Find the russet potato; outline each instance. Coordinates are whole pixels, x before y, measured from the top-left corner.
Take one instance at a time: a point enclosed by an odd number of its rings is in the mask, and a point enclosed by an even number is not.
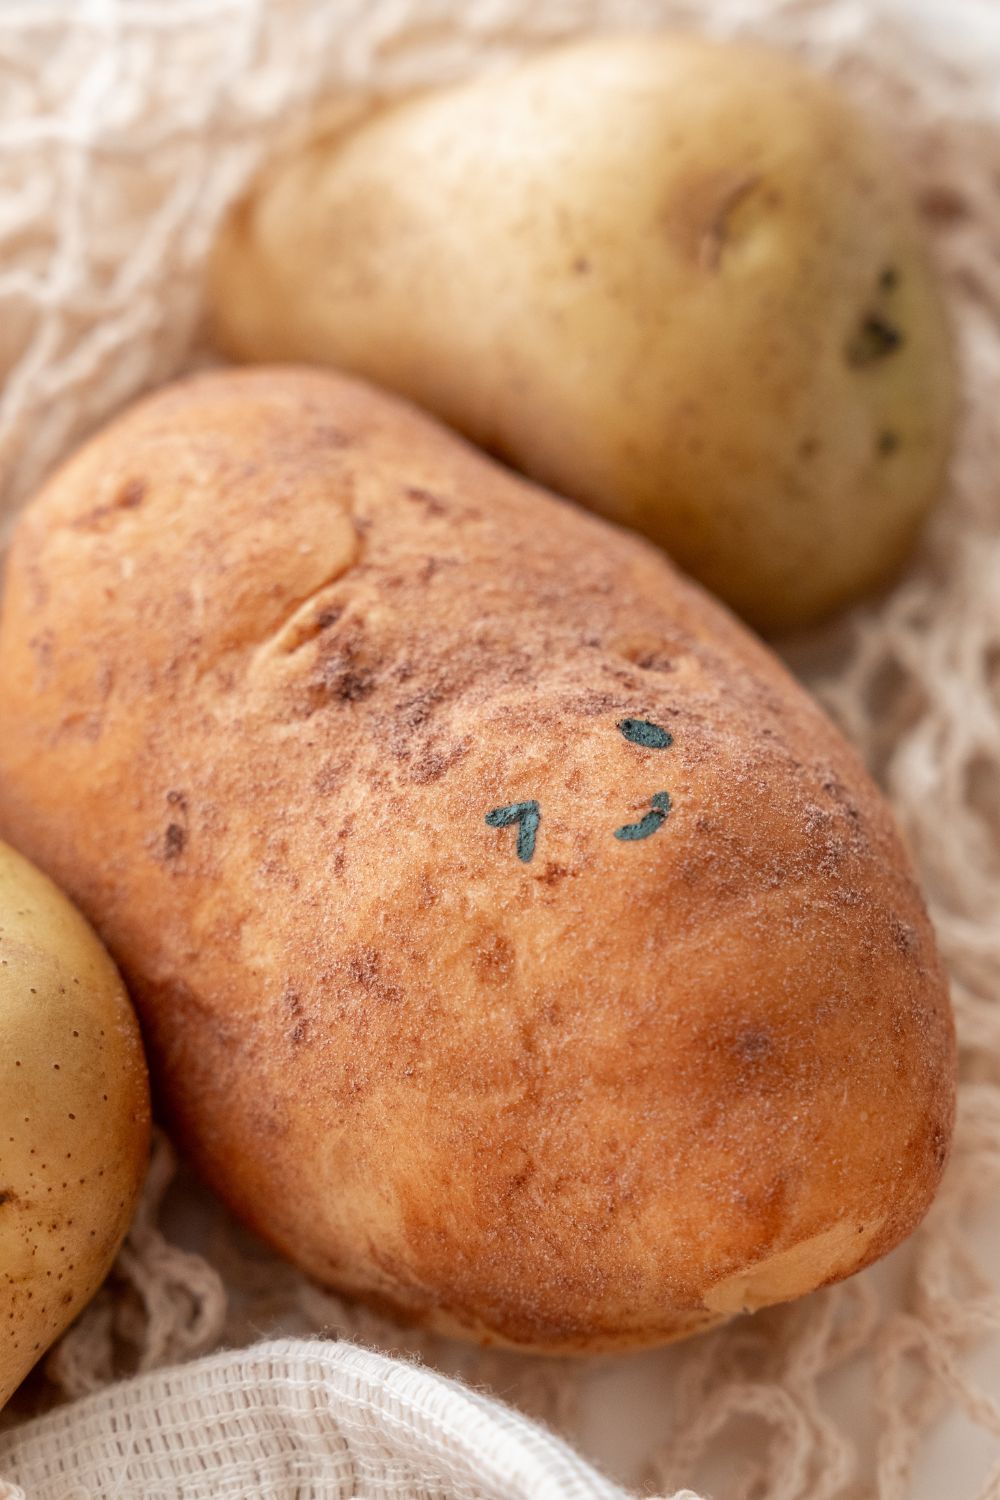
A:
[[[146,1165],[149,1140],[148,1084],[137,1022],[115,966],[86,922],[49,880],[12,849],[0,843],[0,1404],[4,1403],[29,1370],[96,1292],[128,1227]]]
[[[233,213],[218,242],[208,300],[220,344],[239,358],[328,362],[413,398],[485,447],[557,490],[655,539],[676,561],[762,630],[807,624],[889,577],[904,559],[941,480],[953,424],[955,377],[943,307],[902,167],[843,97],[788,58],[759,49],[669,35],[594,39],[538,55],[514,70],[410,100],[276,163]]]
[[[126,413],[68,463],[23,515],[13,542],[0,630],[0,825],[69,889],[105,935],[139,1005],[163,1107],[182,1147],[240,1216],[320,1280],[434,1328],[530,1349],[586,1352],[656,1343],[849,1274],[897,1244],[928,1206],[947,1152],[953,1109],[953,1041],[946,991],[927,918],[888,810],[851,750],[770,653],[648,544],[508,474],[405,404],[339,376],[280,369],[209,374],[165,390]]]

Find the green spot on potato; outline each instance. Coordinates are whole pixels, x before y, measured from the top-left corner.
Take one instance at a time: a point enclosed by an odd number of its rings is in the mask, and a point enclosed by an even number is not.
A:
[[[540,810],[538,801],[524,801],[492,809],[485,815],[485,821],[489,826],[499,828],[510,826],[515,823],[519,824],[516,850],[518,858],[523,862],[529,862],[534,854],[537,831],[540,823]]]
[[[618,727],[623,736],[631,742],[651,749],[667,749],[672,743],[672,737],[669,732],[657,725],[641,719],[627,718],[618,723]]]

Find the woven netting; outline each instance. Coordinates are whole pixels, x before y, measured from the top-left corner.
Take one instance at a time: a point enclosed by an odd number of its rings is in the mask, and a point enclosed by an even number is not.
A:
[[[199,0],[8,0],[0,9],[0,517],[9,517],[67,449],[132,396],[199,361],[202,270],[219,216],[266,154],[304,130],[318,103],[349,120],[383,96],[502,64],[531,47],[592,28],[676,24],[757,36],[797,52],[837,78],[893,135],[910,169],[949,292],[964,366],[964,417],[949,489],[913,566],[896,590],[788,651],[789,660],[859,747],[890,798],[920,868],[952,984],[963,1059],[958,1137],[942,1193],[923,1227],[888,1264],[793,1306],[761,1314],[685,1345],[633,1360],[630,1375],[638,1465],[621,1478],[657,1491],[685,1484],[733,1500],[902,1500],[934,1463],[946,1475],[954,1453],[973,1450],[980,1473],[972,1488],[942,1487],[953,1500],[1000,1496],[1000,1407],[983,1373],[982,1342],[1000,1327],[1000,1292],[974,1251],[1000,1193],[1000,84],[1000,10],[992,0],[868,0]],[[22,1396],[20,1409],[96,1389],[120,1376],[277,1331],[335,1330],[385,1349],[403,1350],[494,1389],[583,1442],[609,1366],[482,1353],[401,1331],[322,1292],[240,1232],[159,1140],[139,1216],[106,1286]]]

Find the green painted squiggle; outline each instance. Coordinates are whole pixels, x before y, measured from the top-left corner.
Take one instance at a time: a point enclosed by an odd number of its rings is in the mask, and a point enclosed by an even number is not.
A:
[[[503,828],[518,822],[517,855],[522,862],[528,862],[532,859],[535,849],[536,837],[540,821],[540,809],[538,801],[524,801],[493,809],[485,815],[485,821],[490,827]]]
[[[667,749],[672,743],[672,735],[660,726],[648,721],[631,718],[620,720],[617,726],[624,737],[631,742],[646,748],[659,749]]]
[[[667,817],[671,806],[669,794],[664,791],[653,795],[651,799],[652,810],[636,823],[624,825],[615,830],[614,835],[617,839],[624,841],[635,841],[645,839],[657,831]]]

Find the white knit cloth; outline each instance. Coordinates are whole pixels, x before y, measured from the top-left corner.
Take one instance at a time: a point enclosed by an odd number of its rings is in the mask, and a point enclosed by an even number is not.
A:
[[[314,1500],[627,1500],[624,1492],[600,1476],[559,1439],[507,1407],[426,1369],[341,1342],[282,1340],[140,1377],[31,1422],[0,1439],[0,1500]],[[686,1491],[674,1500],[697,1500]]]

